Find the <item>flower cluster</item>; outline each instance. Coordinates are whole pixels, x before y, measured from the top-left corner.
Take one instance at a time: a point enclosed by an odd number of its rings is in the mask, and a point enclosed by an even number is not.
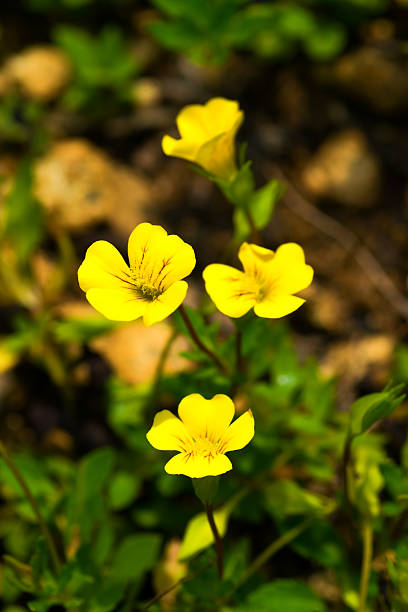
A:
[[[167,317],[181,305],[187,293],[188,283],[183,280],[195,267],[195,257],[193,248],[176,235],[170,235],[160,226],[142,223],[133,230],[128,243],[129,261],[128,266],[117,249],[107,241],[97,241],[89,247],[84,261],[78,271],[79,286],[86,292],[86,297],[93,307],[111,320],[130,321],[143,316],[144,325],[149,326]],[[298,244],[290,243],[281,245],[276,252],[253,244],[242,243],[238,256],[243,265],[243,272],[225,264],[211,264],[204,269],[203,276],[207,292],[219,310],[230,317],[241,317],[253,307],[257,316],[268,318],[280,318],[299,308],[305,300],[293,294],[309,286],[313,277],[313,269],[305,261],[303,249]]]
[[[79,284],[91,305],[110,320],[130,321],[141,317],[145,325],[149,326],[168,317],[183,303],[188,287],[185,278],[193,271],[196,261],[193,248],[176,235],[168,235],[163,227],[142,222],[131,233],[128,243],[129,265],[113,245],[105,241],[98,241],[90,246],[78,271]],[[283,244],[275,251],[244,241],[239,250],[238,256],[243,266],[243,271],[218,263],[208,265],[203,272],[206,290],[218,309],[230,317],[241,317],[253,308],[256,316],[267,318],[283,317],[299,308],[306,301],[295,294],[309,286],[313,277],[313,268],[306,264],[303,249],[295,243]],[[225,453],[242,448],[247,445],[254,435],[254,419],[250,409],[231,424],[235,411],[233,401],[225,395],[217,395],[210,400],[193,393],[182,400],[178,408],[179,419],[166,409],[158,413],[147,436],[148,441],[157,449],[179,451],[164,467],[169,474],[184,474],[193,478],[219,475],[233,468]],[[177,119],[181,139],[164,136],[162,145],[164,153],[186,159],[199,165],[216,181],[233,181],[237,173],[234,138],[243,118],[243,113],[236,102],[217,97],[204,105],[192,105],[183,109]],[[210,351],[198,340],[198,345],[211,355]]]

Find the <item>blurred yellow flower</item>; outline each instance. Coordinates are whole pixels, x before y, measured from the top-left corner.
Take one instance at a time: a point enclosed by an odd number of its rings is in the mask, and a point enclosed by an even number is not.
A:
[[[163,151],[166,155],[179,157],[195,163],[211,174],[220,179],[231,180],[237,171],[235,160],[235,136],[244,118],[244,113],[239,108],[238,102],[220,98],[213,98],[204,105],[191,105],[184,107],[178,115],[176,121],[181,138],[177,140],[167,135],[163,137],[162,144]]]
[[[294,311],[303,304],[305,300],[293,294],[309,286],[313,278],[313,270],[311,266],[305,264],[304,252],[300,246],[294,243],[283,244],[277,249],[276,253],[268,249],[246,242],[241,245],[238,256],[243,266],[244,272],[224,264],[211,264],[204,269],[203,276],[207,292],[219,310],[230,317],[241,317],[254,307],[254,311],[257,316],[267,318],[280,318]]]
[[[97,241],[88,248],[85,259],[78,271],[79,284],[91,305],[108,319],[120,321],[129,321],[142,317],[145,325],[149,326],[164,319],[177,309],[185,298],[188,286],[182,279],[191,273],[196,263],[193,248],[176,235],[168,235],[165,229],[160,226],[142,222],[132,232],[128,240],[129,267],[125,262],[117,249],[107,241]]]
[[[232,465],[225,453],[240,449],[247,445],[254,436],[254,420],[251,410],[248,410],[231,424],[235,411],[234,403],[227,395],[219,394],[208,400],[199,394],[190,394],[181,401],[178,408],[179,419],[168,410],[161,411],[155,415],[153,425],[146,435],[147,439],[152,446],[159,450],[178,450],[178,454],[172,457],[165,466],[165,471],[170,474],[183,474],[192,478],[199,478],[222,474],[232,469]]]

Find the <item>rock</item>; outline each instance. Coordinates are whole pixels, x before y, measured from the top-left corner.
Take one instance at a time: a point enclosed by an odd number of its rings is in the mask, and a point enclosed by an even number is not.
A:
[[[0,74],[0,92],[3,93],[15,85],[19,86],[25,95],[40,102],[45,102],[56,98],[68,83],[72,72],[70,61],[62,51],[56,47],[43,45],[31,47],[7,60]]]
[[[384,50],[378,47],[371,47],[367,46],[342,56],[330,69],[329,79],[346,92],[354,97],[366,103],[372,108],[378,112],[388,113],[398,111],[405,111],[408,100],[408,68],[404,59],[387,54]]]
[[[162,94],[159,81],[156,79],[145,77],[141,77],[134,82],[131,93],[132,99],[136,107],[144,107],[148,108],[153,106],[157,106],[161,102]]]
[[[356,384],[369,374],[375,378],[378,383],[383,384],[386,382],[391,364],[395,346],[395,339],[388,335],[380,334],[372,335],[339,342],[332,345],[322,363],[321,368],[323,374],[328,377],[335,376],[340,376],[351,386]]]
[[[34,185],[35,195],[44,206],[56,224],[71,230],[81,230],[98,222],[107,221],[120,233],[127,237],[138,223],[147,220],[144,211],[145,206],[153,200],[151,188],[146,179],[125,167],[112,161],[107,155],[85,140],[73,139],[57,142],[36,164],[34,170],[35,181]]]
[[[329,137],[321,146],[305,167],[302,173],[302,180],[305,187],[312,196],[326,198],[348,206],[365,208],[374,204],[380,191],[381,181],[380,164],[376,156],[370,149],[364,134],[360,131],[351,129],[343,131]]]
[[[172,334],[172,327],[165,321],[156,324],[148,328],[144,326],[142,322],[137,321],[118,327],[114,330],[91,341],[90,345],[93,350],[103,356],[122,380],[130,384],[136,384],[152,382],[155,377],[158,364],[163,351]],[[191,367],[190,362],[178,354],[190,348],[188,343],[183,337],[178,337],[173,342],[163,368],[163,374],[174,374]]]
[[[308,309],[313,323],[330,332],[337,333],[344,333],[352,330],[352,322],[351,318],[352,310],[352,303],[349,298],[340,290],[329,287],[323,287],[315,281],[309,288]]]
[[[52,301],[60,294],[64,284],[64,274],[57,262],[46,253],[42,251],[37,251],[32,254],[30,262],[32,271],[37,287],[41,289],[42,299],[48,301]]]
[[[52,451],[54,452],[68,454],[72,452],[74,446],[74,442],[72,436],[65,430],[57,427],[53,427],[52,429],[48,430],[43,441],[44,450],[49,452]]]
[[[332,572],[328,569],[323,571],[314,573],[309,577],[308,582],[309,586],[323,599],[330,602],[337,603],[341,602],[342,598],[342,592],[334,577]]]

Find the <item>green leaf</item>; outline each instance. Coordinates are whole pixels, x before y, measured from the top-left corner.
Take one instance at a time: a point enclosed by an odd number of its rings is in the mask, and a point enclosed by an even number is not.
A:
[[[281,579],[274,582],[262,585],[248,596],[246,604],[237,608],[243,612],[276,612],[279,610],[285,610],[292,612],[325,612],[326,607],[322,600],[305,584],[301,581],[289,579]]]
[[[302,533],[290,544],[291,548],[299,554],[308,559],[312,560],[325,567],[334,568],[340,568],[345,566],[347,562],[347,552],[343,542],[330,523],[323,520],[312,522],[309,528]],[[285,521],[285,527],[279,526],[282,533],[289,528],[286,524],[289,521]]]
[[[215,541],[205,513],[200,513],[191,519],[187,525],[182,542],[178,558],[181,560],[185,560],[203,550],[209,546]],[[214,520],[221,538],[224,537],[227,530],[228,521],[231,510],[227,505],[214,512]]]
[[[110,612],[115,609],[117,605],[122,598],[124,593],[125,587],[124,583],[112,581],[108,580],[109,581],[104,580],[102,584],[98,582],[96,583],[93,596],[86,605],[86,612]]]
[[[199,513],[188,522],[183,538],[179,553],[178,560],[183,560],[188,558],[203,550],[209,546],[215,541],[205,513]],[[243,490],[237,493],[227,502],[221,507],[214,511],[214,519],[220,536],[223,537],[227,531],[228,521],[232,512],[238,503],[247,493]]]
[[[29,256],[39,244],[43,236],[44,230],[44,221],[42,208],[32,194],[32,180],[31,163],[27,158],[20,165],[17,171],[11,191],[5,198],[5,222],[4,231],[6,239],[12,244],[16,251],[20,264],[23,265],[28,261]]]
[[[279,26],[279,30],[281,34],[288,38],[298,39],[302,39],[311,35],[315,35],[315,20],[311,11],[291,3],[292,4],[282,5],[283,10],[278,22]]]
[[[276,204],[282,196],[285,190],[284,184],[277,180],[272,180],[266,184],[266,185],[254,192],[250,199],[248,207],[250,213],[257,228],[262,229],[268,224],[273,214]]]
[[[83,491],[85,497],[89,498],[99,493],[103,486],[107,484],[107,480],[114,466],[115,456],[115,452],[113,448],[109,447],[103,447],[90,452],[80,462],[78,473],[78,482]]]
[[[346,32],[342,24],[332,23],[325,24],[316,24],[316,28],[309,36],[305,38],[303,44],[308,55],[313,59],[320,61],[324,61],[329,60],[337,56],[343,49],[346,43],[347,37]]]
[[[175,23],[155,22],[148,25],[148,30],[156,39],[159,43],[170,50],[182,52],[190,47],[194,47],[200,42],[200,38],[198,34],[195,30],[190,28],[184,23]]]
[[[94,112],[100,110],[100,95],[109,92],[110,98],[104,98],[104,106],[117,102],[129,101],[132,83],[138,68],[134,58],[129,52],[122,32],[118,27],[107,25],[97,34],[91,34],[87,31],[77,27],[60,25],[55,28],[53,36],[57,43],[65,52],[69,56],[74,67],[74,77],[72,83],[66,91],[63,99],[65,105],[74,109],[87,109]]]
[[[130,505],[138,495],[140,488],[140,481],[135,474],[124,471],[119,471],[114,476],[110,484],[108,493],[110,506],[115,510],[120,510]]]
[[[107,522],[102,525],[94,541],[93,545],[90,551],[93,561],[99,566],[104,564],[107,560],[110,554],[113,547],[115,534],[111,523]]]
[[[237,173],[231,182],[217,181],[221,189],[228,200],[236,206],[244,208],[248,207],[250,199],[254,190],[254,180],[251,167],[252,163],[251,161],[246,161],[239,169]]]
[[[324,515],[333,511],[335,505],[334,501],[320,495],[319,496],[300,487],[297,483],[287,480],[281,480],[268,485],[265,490],[266,506],[269,512],[274,516],[278,518],[282,518],[292,515]]]
[[[113,469],[115,460],[115,451],[110,447],[104,447],[95,450],[84,457],[79,464],[77,476],[76,485],[67,503],[68,509],[68,517],[70,526],[76,525],[80,526],[82,541],[90,541],[93,537],[94,531],[102,520],[106,511],[105,506],[105,499],[102,494],[102,490],[108,487],[108,479]]]
[[[382,455],[370,447],[365,445],[359,446],[355,444],[353,451],[353,477],[349,479],[350,496],[354,505],[357,507],[362,516],[368,518],[372,518],[376,517],[380,514],[381,508],[380,494],[384,485],[384,479],[379,467],[379,462],[383,459]],[[355,442],[363,441],[367,438],[361,438]]]
[[[158,558],[162,539],[160,535],[155,533],[143,533],[129,536],[123,540],[114,558],[112,568],[112,575],[116,580],[125,582],[138,579],[146,572],[152,569]]]
[[[118,326],[117,322],[111,321],[102,316],[94,315],[79,318],[67,318],[55,322],[54,327],[54,332],[56,339],[60,342],[76,342],[85,343],[100,335],[110,332]]]
[[[354,437],[364,433],[379,420],[391,415],[394,410],[401,404],[405,397],[401,392],[405,385],[399,384],[394,386],[387,386],[383,392],[370,394],[358,399],[352,406],[350,412],[350,423],[349,427],[350,435]]]

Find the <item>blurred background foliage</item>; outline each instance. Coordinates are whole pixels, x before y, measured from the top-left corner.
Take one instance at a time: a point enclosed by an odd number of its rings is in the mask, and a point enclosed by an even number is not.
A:
[[[408,606],[408,445],[406,441],[408,359],[406,278],[408,270],[407,76],[408,4],[402,0],[321,0],[257,2],[242,0],[18,0],[2,2],[0,10],[0,437],[31,490],[55,540],[62,570],[56,573],[31,505],[3,460],[0,464],[1,605],[6,612],[39,611],[128,612],[141,609],[186,611],[217,610],[304,612],[358,610],[362,550],[368,529],[375,542],[366,610],[406,610]],[[269,322],[248,316],[239,321],[246,374],[230,379],[218,373],[191,344],[179,316],[146,330],[140,323],[119,324],[103,319],[88,306],[77,285],[76,272],[88,245],[97,238],[111,240],[125,252],[128,233],[141,221],[159,222],[194,246],[198,260],[188,296],[189,313],[200,336],[226,362],[233,363],[236,349],[229,320],[216,313],[202,291],[201,271],[209,262],[222,261],[236,265],[231,207],[208,181],[179,160],[164,158],[159,147],[163,133],[174,133],[174,117],[184,105],[208,100],[215,95],[238,100],[246,115],[239,141],[247,141],[257,186],[269,185],[253,206],[264,245],[271,248],[286,241],[300,242],[317,273],[304,308],[284,322]],[[234,471],[223,477],[216,508],[225,538],[225,581],[218,582],[208,529],[188,479],[164,474],[164,455],[148,446],[145,437],[155,412],[163,408],[174,410],[183,395],[230,393],[239,412],[253,408],[257,433],[251,445],[233,456]],[[181,580],[180,586],[154,602],[153,598]],[[235,218],[235,226],[246,232],[244,221]]]

